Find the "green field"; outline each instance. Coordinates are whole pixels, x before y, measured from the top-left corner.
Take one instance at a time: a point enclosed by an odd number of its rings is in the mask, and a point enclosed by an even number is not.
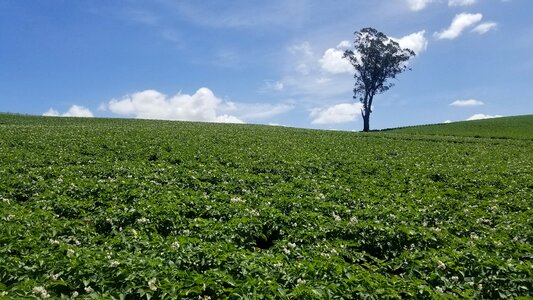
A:
[[[382,132],[360,133],[309,130],[267,126],[136,120],[34,117],[0,114],[0,299],[40,298],[163,299],[372,299],[396,298],[443,299],[468,298],[531,298],[533,294],[533,116],[409,128]]]
[[[389,130],[385,130],[388,132],[406,134],[436,135],[451,136],[479,137],[509,139],[526,139],[533,140],[533,115],[526,115],[524,116],[518,116],[472,121],[455,122],[447,124],[428,125],[407,127]]]

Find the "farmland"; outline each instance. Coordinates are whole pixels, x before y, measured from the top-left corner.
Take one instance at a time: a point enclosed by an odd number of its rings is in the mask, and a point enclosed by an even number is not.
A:
[[[115,119],[50,118],[0,114],[0,299],[22,298],[211,299],[257,299],[506,298],[530,298],[533,294],[533,117],[507,118],[452,124],[438,126],[365,133],[308,130],[268,126]]]

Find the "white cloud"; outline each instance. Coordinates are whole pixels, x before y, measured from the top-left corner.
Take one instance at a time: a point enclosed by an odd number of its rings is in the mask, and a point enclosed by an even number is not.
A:
[[[276,92],[282,91],[284,90],[284,86],[283,82],[278,81],[266,80],[265,80],[263,85],[260,89],[260,91],[266,92],[267,91],[278,91]]]
[[[501,115],[495,115],[479,114],[475,114],[470,117],[466,119],[467,121],[476,120],[486,119],[502,117]]]
[[[343,58],[344,52],[343,50],[333,48],[329,48],[324,52],[323,57],[319,60],[320,66],[321,64],[322,69],[330,73],[336,74],[345,73],[350,73],[354,71],[353,67],[348,60]]]
[[[288,50],[291,54],[296,55],[303,54],[308,56],[312,56],[313,54],[311,47],[309,42],[306,41],[299,44],[295,44],[288,47]]]
[[[476,0],[449,0],[448,3],[449,6],[467,6],[475,4],[478,1]]]
[[[473,99],[469,99],[467,100],[457,100],[449,104],[452,106],[463,107],[480,106],[485,104],[481,101]]]
[[[473,29],[473,31],[479,33],[479,34],[483,34],[497,27],[497,23],[493,22],[487,22],[480,24]]]
[[[351,47],[351,43],[349,41],[345,40],[341,41],[336,47],[338,49],[345,50],[350,48]]]
[[[267,125],[271,126],[282,127],[287,127],[287,126],[282,124],[276,123],[268,123]]]
[[[353,67],[347,59],[343,58],[344,51],[352,46],[349,41],[342,41],[334,48],[330,48],[325,51],[322,57],[319,61],[322,70],[332,74],[353,73],[354,71]],[[403,48],[408,48],[412,50],[417,54],[421,53],[427,49],[428,42],[425,36],[425,31],[424,30],[404,36],[400,38],[390,38],[398,43]]]
[[[49,110],[44,113],[43,112],[43,116],[60,116],[61,114],[56,110],[52,108],[49,109]]]
[[[423,9],[430,3],[434,1],[435,0],[407,0],[407,4],[411,10],[415,11],[419,11]]]
[[[308,65],[305,63],[301,63],[297,65],[295,69],[297,72],[303,75],[308,75],[310,72]]]
[[[450,120],[445,120],[443,123],[445,124],[452,123],[452,121]]]
[[[462,13],[455,16],[449,28],[440,32],[435,32],[435,37],[439,39],[454,39],[461,35],[462,32],[467,28],[472,26],[481,21],[483,15],[479,13],[476,14]]]
[[[357,117],[360,113],[362,107],[362,103],[343,103],[324,108],[316,108],[311,110],[310,117],[313,118],[311,124],[334,124],[345,123],[355,121]]]
[[[133,116],[136,118],[199,121],[230,123],[242,123],[244,122],[235,116],[224,114],[220,114],[219,111],[232,106],[230,102],[224,102],[215,96],[211,90],[205,87],[199,89],[192,95],[183,94],[179,93],[173,97],[169,97],[155,90],[147,90],[131,94],[119,100],[114,99],[110,101],[107,106],[110,111],[116,114],[128,116]]]
[[[74,105],[72,105],[67,111],[67,112],[61,114],[56,110],[52,108],[50,108],[47,112],[43,113],[43,116],[53,116],[74,117],[94,117],[93,113],[88,109],[82,106]]]
[[[251,120],[264,119],[268,118],[291,111],[294,107],[294,105],[286,103],[278,104],[273,104],[255,103],[251,104],[245,103],[240,103],[236,105],[235,110],[239,112],[239,118],[246,120]]]
[[[423,52],[427,49],[428,42],[424,35],[425,35],[425,30],[421,30],[423,31],[416,32],[405,36],[400,38],[390,38],[393,40],[397,42],[403,48],[407,48],[414,51],[417,55]]]

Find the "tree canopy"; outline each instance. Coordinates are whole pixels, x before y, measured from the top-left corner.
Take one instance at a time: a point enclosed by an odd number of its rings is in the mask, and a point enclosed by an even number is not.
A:
[[[354,34],[354,50],[349,49],[345,51],[344,56],[353,66],[355,70],[354,79],[355,77],[354,94],[353,98],[359,100],[362,104],[361,112],[364,124],[363,131],[369,131],[369,118],[372,111],[372,103],[375,95],[385,92],[395,84],[388,81],[395,78],[399,74],[410,69],[406,62],[415,55],[414,51],[406,48],[402,48],[397,42],[373,28],[364,28]]]

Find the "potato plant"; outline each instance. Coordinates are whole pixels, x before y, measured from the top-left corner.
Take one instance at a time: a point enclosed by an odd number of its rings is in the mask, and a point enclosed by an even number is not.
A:
[[[533,140],[522,138],[493,138],[384,132],[358,133],[308,130],[267,126],[110,119],[45,118],[2,114],[0,118],[0,299],[38,298],[121,299],[380,299],[531,298],[533,291]],[[520,127],[525,132],[533,132],[533,128]]]

